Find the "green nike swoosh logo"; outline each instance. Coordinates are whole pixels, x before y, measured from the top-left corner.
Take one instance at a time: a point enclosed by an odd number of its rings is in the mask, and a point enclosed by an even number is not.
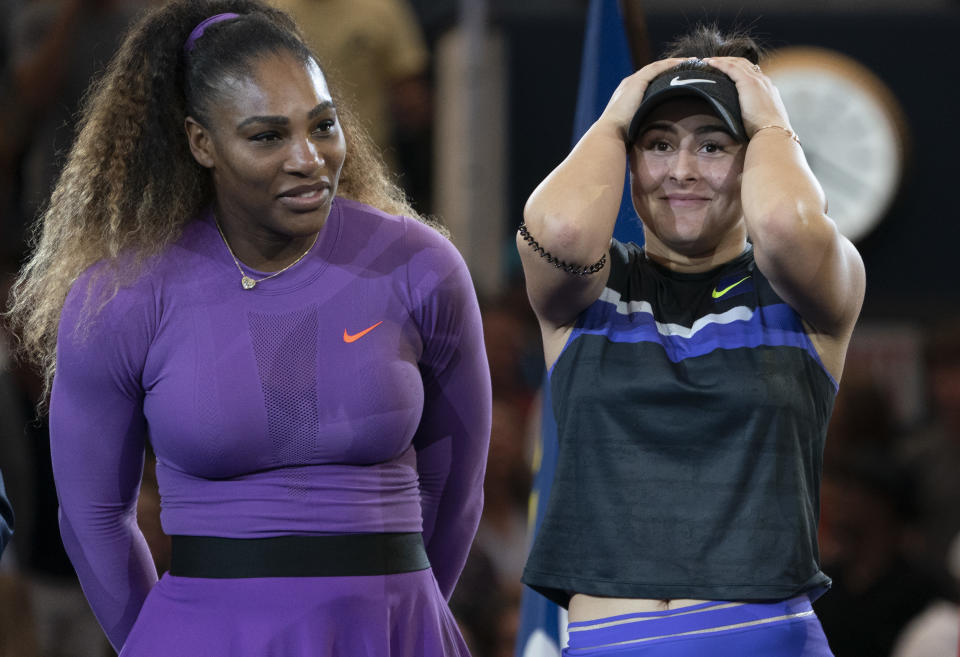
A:
[[[740,280],[719,291],[715,287],[712,292],[712,296],[715,300],[721,297],[738,285],[750,278],[751,277],[747,276]]]

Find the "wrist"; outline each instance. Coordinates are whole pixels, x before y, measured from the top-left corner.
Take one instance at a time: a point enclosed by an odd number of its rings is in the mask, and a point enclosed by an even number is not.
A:
[[[770,123],[764,124],[754,130],[751,139],[764,132],[765,131],[771,134],[778,134],[792,140],[798,145],[803,146],[797,134],[785,123],[780,123],[774,122]]]
[[[621,121],[615,117],[602,114],[591,126],[588,132],[590,132],[599,136],[615,140],[622,144],[627,148],[626,142],[627,138],[628,124]]]

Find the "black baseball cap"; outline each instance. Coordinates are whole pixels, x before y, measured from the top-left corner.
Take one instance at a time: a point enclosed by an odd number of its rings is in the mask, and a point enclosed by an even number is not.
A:
[[[643,120],[652,110],[668,99],[684,96],[694,96],[706,100],[717,114],[721,117],[733,136],[743,142],[748,141],[743,125],[736,86],[732,79],[718,71],[699,67],[694,69],[674,70],[662,74],[651,81],[646,90],[644,96],[631,121],[628,131],[628,146],[635,142]]]

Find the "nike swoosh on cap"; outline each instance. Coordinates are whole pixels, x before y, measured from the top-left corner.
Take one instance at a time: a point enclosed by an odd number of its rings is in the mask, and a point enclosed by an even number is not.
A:
[[[703,79],[680,79],[678,75],[670,81],[670,86],[680,86],[697,83],[707,83],[714,84],[717,82],[715,80]]]

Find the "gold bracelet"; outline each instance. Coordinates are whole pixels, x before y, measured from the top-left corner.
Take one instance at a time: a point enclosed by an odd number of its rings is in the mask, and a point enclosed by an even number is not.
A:
[[[801,142],[798,137],[796,133],[789,129],[783,126],[775,124],[769,124],[761,127],[754,131],[754,135],[761,131],[766,129],[775,128],[785,132],[787,136],[797,143],[798,145],[802,146]]]

